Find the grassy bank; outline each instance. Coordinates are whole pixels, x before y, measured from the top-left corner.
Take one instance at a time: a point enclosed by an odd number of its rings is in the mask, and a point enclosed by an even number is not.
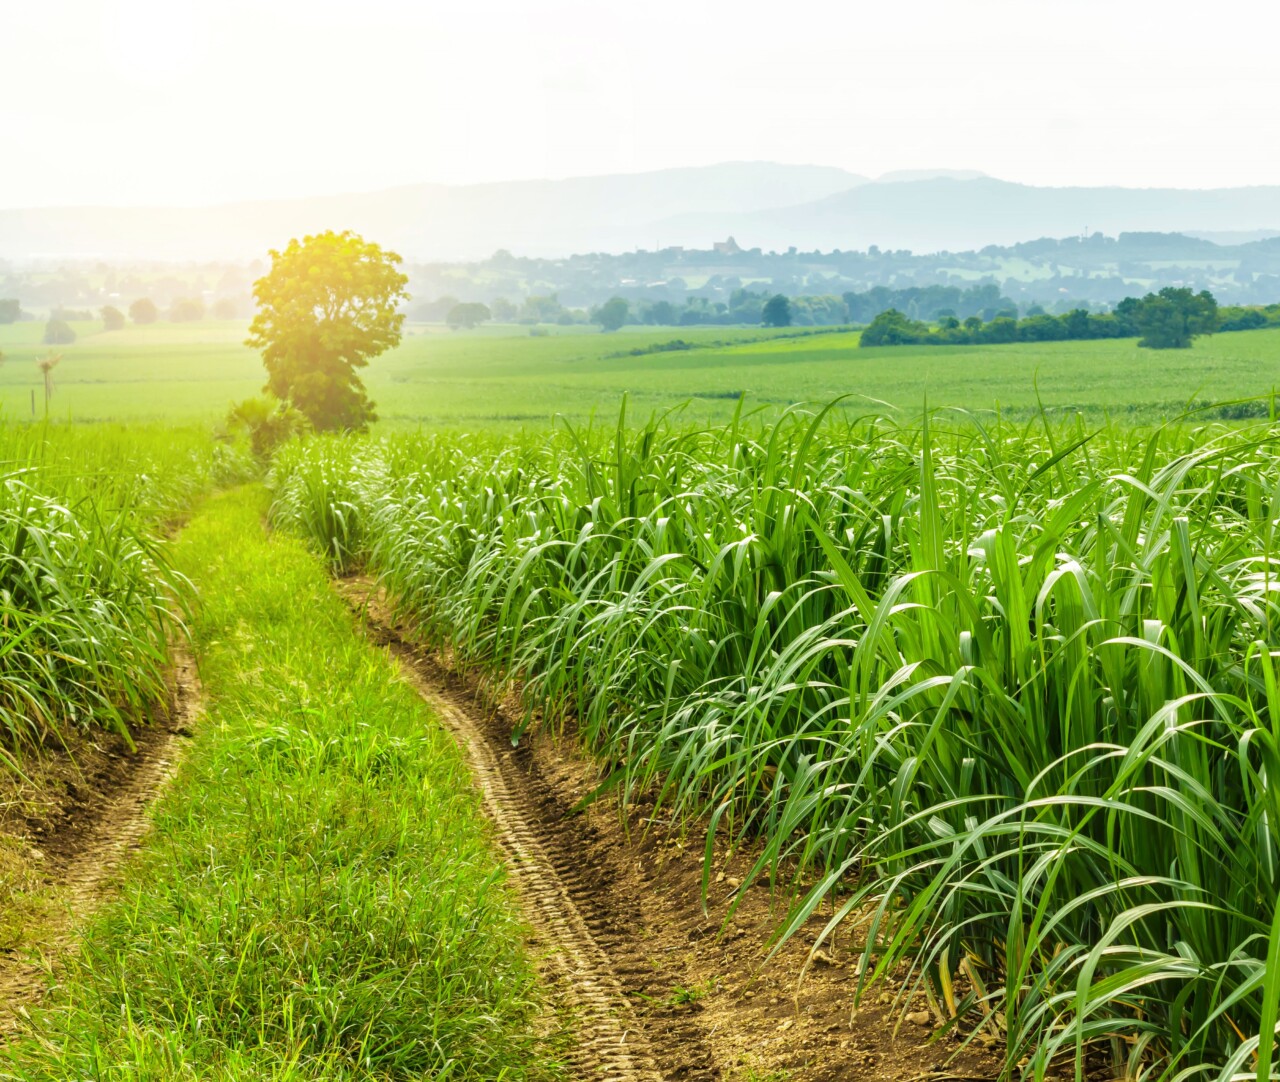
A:
[[[175,563],[199,591],[193,627],[209,709],[175,781],[156,810],[154,834],[128,869],[120,896],[99,914],[32,1038],[8,1050],[4,1079],[39,1080],[314,1079],[539,1079],[547,1076],[543,1052],[533,1035],[536,989],[515,918],[460,753],[412,692],[394,679],[392,663],[353,634],[352,619],[328,587],[323,568],[297,541],[262,534],[264,495],[253,487],[215,497],[194,517],[174,549]]]

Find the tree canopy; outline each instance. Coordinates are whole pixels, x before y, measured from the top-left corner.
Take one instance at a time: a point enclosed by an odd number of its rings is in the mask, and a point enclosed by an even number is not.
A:
[[[268,374],[267,391],[300,410],[316,429],[364,429],[377,415],[355,370],[367,366],[370,359],[399,344],[404,316],[397,308],[406,297],[407,278],[397,268],[402,258],[352,232],[327,232],[291,241],[283,251],[271,251],[272,268],[253,285],[258,308],[245,344],[261,350]]]
[[[1258,309],[1232,308],[1220,309],[1210,292],[1193,293],[1190,289],[1169,287],[1140,298],[1124,298],[1111,313],[1097,314],[1078,308],[1056,317],[1040,311],[1021,320],[1002,314],[985,323],[979,315],[966,318],[961,324],[953,315],[940,318],[936,328],[892,308],[879,313],[862,333],[859,344],[866,347],[911,344],[934,345],[962,345],[1122,338],[1142,336],[1138,346],[1158,349],[1187,347],[1197,335],[1223,330],[1247,330],[1280,323],[1280,306]]]
[[[170,306],[169,319],[174,322],[187,322],[203,320],[205,313],[205,308],[203,300],[197,297],[181,297],[174,300]]]
[[[474,302],[463,302],[454,305],[447,314],[446,321],[451,328],[458,329],[472,329],[480,324],[488,321],[491,317],[490,309],[482,303]]]
[[[615,296],[596,309],[592,316],[593,320],[601,326],[602,331],[610,332],[619,330],[626,322],[629,316],[629,303],[623,298]]]
[[[147,324],[156,322],[159,313],[156,305],[150,298],[141,298],[133,302],[129,307],[129,315],[135,324]]]
[[[105,331],[113,331],[122,329],[125,325],[125,315],[119,309],[112,305],[108,305],[100,309]]]
[[[761,321],[765,326],[774,327],[787,327],[791,325],[792,315],[790,300],[784,294],[774,294],[763,306]]]
[[[1141,336],[1138,346],[1156,349],[1189,348],[1194,338],[1202,334],[1211,334],[1217,329],[1218,313],[1216,300],[1207,290],[1194,294],[1190,288],[1165,287],[1157,293],[1145,295],[1134,312],[1134,322]]]
[[[878,314],[860,336],[859,345],[865,347],[908,344],[916,342],[929,333],[929,328],[923,322],[912,320],[896,309],[889,309]]]
[[[46,325],[42,340],[46,344],[70,344],[76,341],[76,333],[67,321],[57,318],[51,318]]]

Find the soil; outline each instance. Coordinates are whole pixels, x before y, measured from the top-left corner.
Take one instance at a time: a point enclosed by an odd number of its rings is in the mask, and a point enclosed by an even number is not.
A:
[[[859,958],[847,943],[829,943],[809,958],[828,915],[817,916],[766,963],[772,936],[784,916],[784,907],[766,887],[746,889],[730,923],[726,914],[750,863],[749,853],[719,862],[704,912],[702,891],[703,843],[657,824],[626,826],[606,799],[578,805],[599,784],[599,769],[570,738],[539,731],[511,746],[519,704],[492,698],[482,681],[461,674],[441,655],[413,641],[368,580],[352,578],[336,587],[362,619],[367,634],[399,660],[403,674],[457,738],[466,752],[524,910],[556,1014],[572,1017],[579,1040],[569,1063],[573,1077],[623,1082],[740,1080],[744,1082],[804,1082],[990,1079],[999,1071],[996,1058],[976,1043],[958,1051],[957,1040],[937,1034],[940,1021],[923,999],[895,1007],[892,981],[853,1009]]]
[[[30,1008],[40,1002],[61,960],[76,947],[76,937],[86,920],[111,893],[124,859],[141,844],[150,827],[149,806],[174,773],[184,739],[190,736],[201,711],[201,691],[195,661],[183,647],[174,646],[169,701],[131,734],[132,740],[101,730],[86,731],[69,744],[43,748],[38,755],[23,755],[24,778],[0,771],[0,1039],[13,1032]]]

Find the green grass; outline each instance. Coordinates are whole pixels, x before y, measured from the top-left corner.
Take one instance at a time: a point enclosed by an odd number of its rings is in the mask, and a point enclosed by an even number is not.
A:
[[[1048,407],[1150,422],[1177,414],[1188,400],[1221,401],[1267,394],[1280,387],[1280,329],[1224,334],[1202,339],[1189,351],[1139,351],[1134,340],[1047,343],[984,347],[898,347],[859,351],[856,333],[787,338],[755,328],[628,328],[610,336],[585,328],[552,328],[549,337],[531,338],[523,328],[495,327],[459,333],[412,324],[400,348],[374,361],[364,376],[388,426],[540,426],[559,413],[581,420],[595,412],[611,414],[624,392],[641,412],[690,404],[692,418],[729,419],[737,392],[775,412],[794,402],[823,402],[845,394],[884,401],[916,414],[927,396],[931,405],[1029,413],[1040,398]],[[169,419],[212,423],[222,417],[230,403],[258,392],[265,378],[258,357],[242,345],[243,323],[159,324],[106,333],[86,324],[55,372],[54,415],[79,420]],[[33,390],[38,414],[43,416],[43,394],[34,359],[46,351],[38,342],[42,324],[0,326],[0,347],[10,358],[0,371],[0,411],[16,420],[30,417]],[[673,353],[610,357],[676,338],[703,344],[719,341],[741,344]]]
[[[427,636],[522,687],[532,713],[553,727],[572,714],[584,743],[612,767],[605,789],[706,835],[708,878],[726,840],[764,846],[753,873],[795,901],[783,938],[819,911],[863,950],[861,993],[903,966],[902,1003],[924,988],[944,1010],[1003,1042],[1005,1077],[1043,1080],[1064,1066],[1079,1078],[1100,1065],[1146,1080],[1228,1079],[1265,1069],[1280,992],[1280,616],[1275,505],[1280,498],[1280,432],[1274,427],[1089,428],[1082,423],[985,424],[935,414],[931,424],[791,416],[773,425],[747,421],[702,430],[662,425],[504,437],[393,436],[383,440],[314,440],[285,448],[276,463],[274,518],[306,534],[339,564],[368,563]]]
[[[174,548],[175,563],[200,592],[192,625],[209,707],[178,775],[155,812],[155,831],[127,869],[121,894],[91,922],[81,956],[70,961],[52,1010],[39,1015],[34,1036],[8,1048],[0,1077],[26,1082],[89,1078],[105,1082],[212,1080],[531,1080],[550,1076],[545,1050],[530,1031],[538,1012],[535,979],[521,949],[523,938],[459,750],[381,653],[363,642],[316,559],[292,539],[263,535],[263,491],[250,487],[213,498],[197,513]]]

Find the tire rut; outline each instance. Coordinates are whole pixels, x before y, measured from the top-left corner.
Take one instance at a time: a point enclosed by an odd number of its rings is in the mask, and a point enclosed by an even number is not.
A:
[[[524,780],[509,759],[496,751],[485,724],[474,716],[474,706],[441,679],[441,672],[406,645],[390,636],[384,644],[407,664],[400,666],[407,680],[462,745],[525,911],[526,919],[546,949],[542,969],[560,1008],[575,1019],[582,1038],[567,1059],[577,1077],[615,1082],[659,1082],[665,1078],[622,986],[607,948],[602,944],[608,921],[582,904],[590,889],[568,852],[543,837],[545,828],[535,803],[524,790]]]
[[[139,848],[152,826],[148,811],[175,773],[180,759],[181,739],[189,736],[202,710],[202,692],[195,660],[186,649],[174,649],[173,696],[169,719],[159,739],[146,748],[126,784],[110,795],[80,847],[57,868],[58,879],[67,889],[68,922],[73,928],[90,916],[107,896],[112,882],[129,854]]]
[[[638,1082],[722,1082],[729,1079],[792,1078],[799,1082],[915,1082],[934,1077],[995,1078],[995,1060],[985,1049],[942,1045],[929,1025],[905,1025],[891,994],[901,986],[890,976],[875,1002],[859,1001],[861,947],[851,935],[813,955],[829,913],[818,913],[780,950],[773,947],[784,899],[763,878],[742,889],[759,852],[718,845],[710,890],[703,843],[690,844],[685,831],[647,816],[645,801],[633,803],[634,833],[607,800],[583,806],[583,797],[596,792],[601,768],[564,734],[531,727],[516,747],[510,737],[523,710],[515,695],[501,697],[489,683],[418,641],[411,621],[402,623],[374,579],[354,575],[334,583],[368,637],[398,661],[405,679],[432,707],[466,752],[534,935],[557,1016],[575,1021],[580,1042],[570,1061],[574,1078]],[[916,994],[910,1005],[927,1015],[925,998]]]
[[[61,959],[74,949],[82,926],[109,896],[127,856],[140,847],[151,828],[149,809],[175,773],[181,756],[183,738],[189,737],[204,708],[196,661],[183,645],[172,647],[171,695],[168,710],[150,725],[137,731],[135,751],[118,755],[107,764],[97,764],[103,773],[71,807],[62,811],[56,818],[32,824],[28,838],[44,861],[43,883],[54,901],[40,935],[22,951],[0,959],[0,1043],[17,1028],[30,1007],[40,1002]]]
[[[643,953],[630,947],[638,932],[605,901],[608,871],[585,861],[587,842],[574,821],[566,819],[561,800],[538,777],[524,748],[512,748],[508,726],[478,705],[474,691],[430,653],[407,642],[391,624],[369,606],[369,583],[350,580],[334,584],[361,620],[367,635],[399,661],[403,676],[463,747],[530,927],[543,951],[541,968],[557,1011],[574,1021],[579,1041],[566,1058],[573,1077],[608,1082],[710,1082],[721,1077],[694,1019],[668,1015],[654,1025],[635,1011],[627,986],[642,986],[653,967]]]

